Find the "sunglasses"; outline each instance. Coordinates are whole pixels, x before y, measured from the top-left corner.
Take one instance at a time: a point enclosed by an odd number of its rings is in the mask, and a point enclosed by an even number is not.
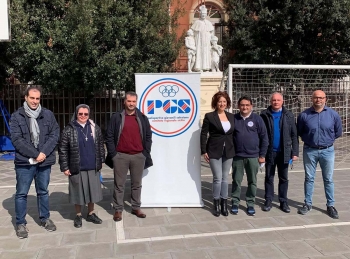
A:
[[[90,114],[88,113],[78,113],[79,116],[84,116],[82,115],[87,116]]]

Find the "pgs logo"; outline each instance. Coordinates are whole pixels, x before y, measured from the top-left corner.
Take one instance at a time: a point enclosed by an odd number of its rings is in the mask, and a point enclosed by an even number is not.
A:
[[[196,98],[192,90],[188,85],[181,81],[173,78],[163,78],[152,83],[144,90],[139,101],[139,108],[149,119],[151,126],[152,132],[162,137],[172,137],[177,136],[185,132],[192,125],[196,118],[198,106]]]

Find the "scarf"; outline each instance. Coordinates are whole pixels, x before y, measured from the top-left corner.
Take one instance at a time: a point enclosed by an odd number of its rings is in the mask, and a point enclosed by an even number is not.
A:
[[[32,110],[28,105],[26,101],[25,101],[23,105],[26,114],[29,118],[30,125],[29,130],[30,128],[31,141],[36,149],[39,143],[39,137],[40,131],[39,126],[36,120],[41,112],[41,107],[40,103],[38,107],[36,110]]]

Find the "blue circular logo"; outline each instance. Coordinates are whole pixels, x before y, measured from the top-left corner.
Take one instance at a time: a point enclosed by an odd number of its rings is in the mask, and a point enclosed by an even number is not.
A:
[[[191,88],[185,83],[177,79],[171,78],[163,78],[152,83],[144,90],[139,101],[139,108],[149,119],[152,131],[155,134],[162,137],[172,137],[180,135],[190,128],[196,118],[198,109],[197,100]]]

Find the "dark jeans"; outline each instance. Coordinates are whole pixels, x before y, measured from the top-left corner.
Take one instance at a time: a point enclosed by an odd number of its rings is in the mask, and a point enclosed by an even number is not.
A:
[[[141,202],[142,177],[146,158],[142,153],[134,154],[132,155],[118,152],[113,158],[114,170],[114,193],[113,195],[114,207],[116,211],[123,211],[124,207],[124,189],[128,171],[130,170],[131,188],[131,203],[132,209],[136,210],[140,208]]]
[[[15,166],[17,184],[16,182],[15,208],[16,220],[16,225],[23,224],[27,224],[25,217],[27,213],[27,197],[31,184],[34,178],[37,197],[37,202],[39,217],[42,222],[50,217],[49,206],[49,196],[48,187],[50,179],[51,166],[40,167],[37,165],[31,165],[27,166]]]
[[[282,152],[273,152],[273,158],[274,164],[272,164],[266,163],[265,167],[266,171],[265,178],[265,201],[269,200],[272,202],[274,198],[274,179],[276,167],[277,166],[278,175],[279,181],[278,186],[278,190],[279,202],[287,202],[288,180],[288,164],[284,163],[284,159],[283,154]]]

